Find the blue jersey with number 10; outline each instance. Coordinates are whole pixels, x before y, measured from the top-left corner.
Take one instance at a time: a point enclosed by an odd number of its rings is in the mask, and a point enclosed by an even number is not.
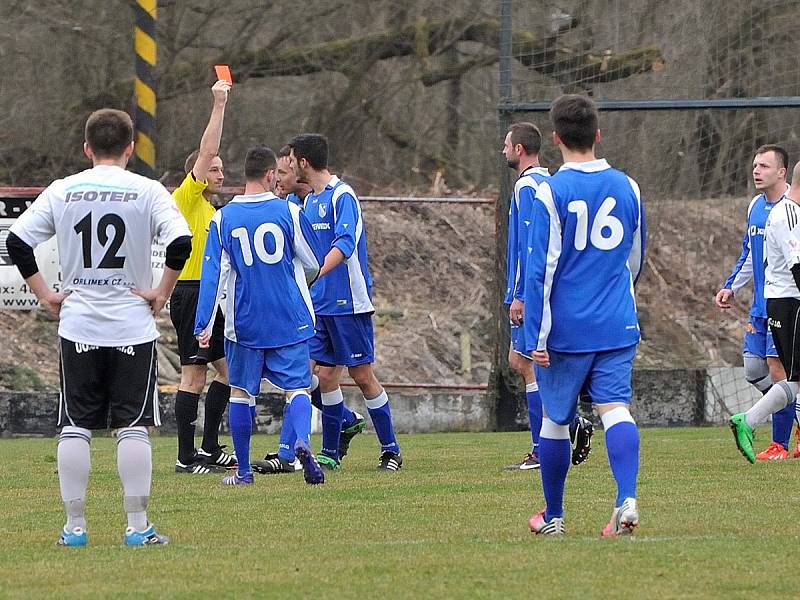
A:
[[[211,331],[214,316],[223,291],[227,291],[225,337],[246,347],[262,349],[285,347],[307,340],[314,336],[314,312],[307,283],[316,279],[325,256],[309,223],[298,206],[284,201],[269,193],[236,196],[212,217],[205,249],[195,326],[195,336],[202,331]]]
[[[645,222],[638,185],[624,173],[611,168],[603,158],[583,163],[565,163],[555,175],[540,184],[532,212],[526,274],[524,328],[529,351],[540,350],[581,353],[619,349],[636,344],[640,337],[634,295],[634,284],[639,274],[644,256]]]

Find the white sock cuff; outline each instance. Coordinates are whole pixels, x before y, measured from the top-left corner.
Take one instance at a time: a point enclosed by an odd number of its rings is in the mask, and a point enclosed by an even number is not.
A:
[[[539,390],[538,382],[534,381],[534,382],[527,384],[526,385],[526,389],[525,387],[526,392],[535,392]]]
[[[82,439],[89,443],[91,443],[92,433],[89,429],[73,426],[64,426],[59,435],[59,441],[70,439]]]
[[[286,398],[288,399],[286,401],[289,405],[297,395],[303,395],[309,398],[309,393],[305,390],[295,390],[287,392]]]
[[[615,425],[624,422],[629,422],[635,424],[635,422],[629,410],[626,406],[620,406],[609,411],[601,415],[601,419],[603,426],[606,431]]]
[[[364,398],[364,402],[368,409],[377,409],[383,406],[388,403],[388,396],[385,389],[376,397],[371,399]]]
[[[122,428],[118,429],[116,435],[118,444],[124,440],[139,440],[149,444],[149,433],[146,427],[141,426]]]
[[[321,392],[321,401],[324,406],[332,406],[343,402],[343,395],[341,389],[337,387],[336,390],[329,392]]]
[[[251,398],[249,395],[246,397],[240,397],[231,395],[229,401],[230,403],[243,404],[249,406],[254,404],[255,397]],[[238,387],[233,389],[239,389]],[[252,404],[250,403],[252,399]]]
[[[312,392],[316,390],[319,386],[319,378],[316,374],[312,374],[311,379],[311,384],[309,387],[309,392]]]
[[[569,425],[559,425],[545,416],[542,421],[542,424],[540,432],[540,438],[554,439],[556,440],[563,439],[570,440],[569,431]]]

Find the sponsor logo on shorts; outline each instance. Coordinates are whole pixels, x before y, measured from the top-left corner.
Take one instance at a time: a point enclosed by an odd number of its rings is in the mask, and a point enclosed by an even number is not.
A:
[[[114,349],[118,351],[129,356],[135,356],[135,351],[133,347],[134,346],[121,346]]]
[[[779,329],[782,328],[781,322],[777,319],[769,318],[768,321],[769,326],[775,328]]]
[[[360,358],[364,356],[364,353],[354,353],[350,355],[350,357],[356,359]]]

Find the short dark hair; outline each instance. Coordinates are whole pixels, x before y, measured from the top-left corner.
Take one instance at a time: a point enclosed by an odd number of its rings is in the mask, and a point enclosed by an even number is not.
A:
[[[285,158],[290,156],[291,154],[291,150],[292,150],[291,146],[287,144],[283,146],[278,150],[277,154],[277,158]]]
[[[125,112],[120,110],[104,108],[93,112],[87,120],[85,127],[85,140],[95,155],[102,158],[114,158],[122,156],[125,150],[133,140],[133,125],[131,117]]]
[[[328,141],[326,137],[320,134],[312,133],[307,133],[296,136],[288,145],[294,152],[296,159],[305,158],[313,169],[318,170],[327,168],[328,164]]]
[[[540,152],[542,136],[540,130],[533,124],[529,122],[519,122],[511,125],[508,130],[511,134],[510,140],[513,147],[518,144],[522,145],[527,155],[536,155]]]
[[[770,151],[774,152],[777,157],[779,157],[782,162],[782,167],[788,169],[789,163],[789,159],[788,152],[782,147],[778,145],[772,144],[766,144],[761,146],[755,151],[755,155],[763,154]]]
[[[276,158],[274,151],[268,147],[260,145],[249,149],[247,152],[244,163],[244,169],[246,180],[252,180],[261,179],[267,171],[275,169],[277,165]]]
[[[571,150],[589,150],[593,147],[599,122],[597,109],[593,100],[583,95],[567,94],[556,98],[551,105],[550,114],[554,129],[565,146]]]

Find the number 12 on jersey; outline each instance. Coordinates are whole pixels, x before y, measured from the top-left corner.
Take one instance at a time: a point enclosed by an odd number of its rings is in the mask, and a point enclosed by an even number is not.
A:
[[[624,227],[621,221],[610,213],[616,205],[616,199],[612,197],[607,197],[600,206],[589,229],[588,203],[583,200],[572,200],[567,206],[568,211],[575,214],[577,220],[574,239],[574,246],[576,250],[581,251],[587,247],[587,236],[592,246],[600,250],[611,250],[615,248],[622,242],[624,235]]]

